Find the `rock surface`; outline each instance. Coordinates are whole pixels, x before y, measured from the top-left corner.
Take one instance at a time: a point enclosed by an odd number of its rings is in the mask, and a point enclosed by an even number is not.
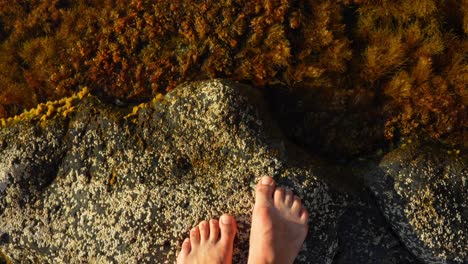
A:
[[[387,223],[370,196],[363,190],[362,194],[349,201],[349,206],[340,218],[338,234],[339,234],[339,249],[333,263],[336,264],[375,263],[395,264],[398,263],[420,263],[411,253],[407,251],[403,245]]]
[[[108,106],[91,96],[85,97],[76,105],[73,114],[50,118],[41,123],[31,120],[18,122],[0,129],[0,264],[4,254],[15,263],[173,263],[181,242],[187,235],[190,228],[205,219],[216,217],[225,212],[235,215],[239,225],[239,231],[235,242],[234,263],[246,263],[254,184],[264,174],[273,175],[279,184],[291,189],[301,197],[311,214],[309,233],[297,263],[417,263],[421,260],[434,263],[442,259],[459,263],[467,260],[463,250],[466,226],[466,166],[448,159],[442,164],[460,164],[440,175],[438,170],[430,171],[428,181],[418,180],[419,185],[404,185],[404,190],[388,184],[390,178],[397,182],[415,178],[415,168],[423,168],[427,164],[438,169],[431,156],[421,155],[416,166],[410,162],[404,149],[388,155],[381,164],[370,165],[368,185],[377,202],[364,187],[355,192],[343,191],[331,176],[333,167],[295,147],[285,138],[270,116],[261,94],[247,86],[220,80],[183,84],[164,97],[130,110]],[[454,198],[457,206],[451,211],[436,206],[437,222],[428,219],[425,191],[427,187],[444,204]],[[433,185],[441,175],[447,175],[446,185]],[[418,225],[423,216],[429,221]],[[463,233],[446,236],[448,231]],[[450,227],[445,230],[440,221]]]
[[[326,183],[319,179],[321,168],[319,163],[295,149],[286,142],[269,117],[259,95],[248,87],[219,81],[213,81],[186,85],[180,87],[160,101],[142,106],[132,115],[123,110],[106,106],[93,97],[87,97],[78,105],[75,114],[68,119],[58,118],[47,121],[44,127],[28,122],[21,122],[0,131],[1,144],[0,155],[0,230],[2,251],[14,261],[37,263],[76,263],[87,262],[110,263],[140,263],[145,262],[172,263],[179,246],[189,229],[200,221],[228,212],[236,216],[240,226],[235,254],[236,262],[245,262],[248,245],[249,220],[253,201],[254,184],[260,176],[267,174],[275,176],[279,183],[286,185],[304,198],[305,205],[311,212],[311,231],[298,262],[309,263],[313,260],[319,263],[331,263],[338,245],[336,230],[337,220],[342,211],[343,204]]]
[[[407,248],[418,258],[425,263],[468,263],[468,171],[466,155],[447,149],[432,143],[424,143],[419,142],[405,145],[399,149],[387,154],[381,162],[378,169],[368,175],[369,186],[377,199],[381,211],[394,231]]]

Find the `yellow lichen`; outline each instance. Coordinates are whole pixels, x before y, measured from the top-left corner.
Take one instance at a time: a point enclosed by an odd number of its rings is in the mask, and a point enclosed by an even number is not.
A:
[[[152,102],[153,104],[158,102],[162,100],[164,98],[163,94],[159,93],[154,97],[153,96]]]
[[[14,116],[42,102],[55,100],[72,95],[80,84],[89,86],[77,95],[81,99],[91,91],[111,100],[116,99],[125,103],[157,100],[157,93],[166,93],[183,82],[215,78],[225,78],[268,88],[268,92],[284,87],[289,93],[279,98],[304,102],[304,110],[320,113],[307,126],[312,127],[311,133],[299,136],[318,140],[298,140],[316,142],[317,147],[330,153],[345,152],[352,156],[378,148],[387,142],[398,142],[399,138],[418,134],[454,145],[465,145],[467,92],[466,33],[468,29],[468,1],[356,0],[332,1],[325,0],[303,1],[284,0],[280,1],[216,0],[144,1],[139,0],[121,1],[67,1],[45,0],[41,1],[9,1],[8,5],[0,5],[0,23],[2,27],[0,41],[0,117]],[[47,108],[30,114],[40,118]],[[340,122],[326,116],[341,116]],[[59,112],[71,107],[67,104]],[[346,142],[340,142],[338,138],[346,138]],[[297,115],[290,120],[302,119]]]
[[[74,112],[75,111],[75,107],[71,106],[73,107],[70,107],[62,112],[62,116],[66,118],[66,116],[67,118],[69,114]]]
[[[81,91],[69,97],[63,98],[59,100],[42,103],[35,108],[25,111],[21,114],[7,119],[4,118],[0,119],[0,125],[4,127],[12,124],[17,122],[26,121],[38,121],[42,124],[48,120],[53,118],[57,116],[60,116],[65,118],[75,111],[75,107],[74,106],[77,102],[85,97],[90,95],[89,91],[85,86]]]
[[[46,116],[49,117],[53,115],[56,111],[55,105],[53,104],[49,104],[48,106],[48,110]]]
[[[81,99],[90,94],[89,91],[88,87],[86,87],[82,88],[82,90],[80,92],[79,91],[77,95],[79,99]]]
[[[67,98],[65,101],[65,109],[69,109],[72,108],[73,102],[73,98]]]
[[[148,107],[148,104],[146,103],[142,103],[138,105],[133,107],[132,112],[125,116],[124,119],[127,119],[131,117],[136,116],[139,110],[139,109]]]

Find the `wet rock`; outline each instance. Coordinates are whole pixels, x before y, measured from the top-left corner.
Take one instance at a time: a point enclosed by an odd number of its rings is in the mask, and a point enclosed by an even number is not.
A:
[[[419,259],[426,263],[468,263],[468,210],[467,206],[468,196],[468,175],[466,154],[455,153],[434,143],[419,142],[404,145],[400,148],[386,155],[379,165],[379,169],[368,175],[368,185],[377,199],[380,209],[395,233],[408,249]]]
[[[87,97],[76,106],[77,110],[69,119],[58,118],[47,122],[44,127],[32,122],[22,122],[0,130],[1,145],[0,154],[0,250],[15,262],[34,263],[79,263],[83,262],[106,263],[173,263],[181,241],[186,237],[190,228],[202,220],[216,217],[225,212],[235,215],[239,225],[234,257],[235,263],[246,263],[254,185],[259,177],[266,174],[273,175],[280,185],[285,185],[302,197],[311,214],[309,235],[297,263],[332,263],[338,248],[338,220],[346,205],[346,200],[325,182],[326,170],[319,160],[297,149],[285,140],[269,116],[261,96],[247,86],[215,80],[182,85],[162,99],[143,105],[130,115],[128,110],[106,106],[93,97]]]
[[[378,209],[373,199],[363,189],[361,194],[353,197],[349,201],[349,205],[343,214],[340,218],[338,226],[339,242],[340,240],[338,252],[333,263],[336,264],[352,264],[356,263],[365,264],[372,264],[376,263],[387,264],[394,264],[399,263],[412,264],[420,263],[404,246],[392,230],[390,225],[385,220],[385,219]]]

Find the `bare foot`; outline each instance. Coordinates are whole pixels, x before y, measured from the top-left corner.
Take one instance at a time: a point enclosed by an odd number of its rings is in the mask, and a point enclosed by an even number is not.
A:
[[[232,264],[233,244],[234,239],[237,229],[237,225],[235,219],[229,215],[225,214],[221,216],[220,220],[212,219],[208,222],[203,220],[197,227],[192,228],[190,232],[190,238],[185,239],[182,245],[181,251],[177,258],[177,264],[193,263],[202,264]]]
[[[249,264],[277,263],[284,264],[293,263],[304,241],[307,234],[308,228],[307,224],[308,220],[308,213],[302,204],[300,198],[281,188],[275,188],[274,180],[270,177],[264,176],[259,182],[256,187],[256,195],[252,218],[252,223],[250,237]]]

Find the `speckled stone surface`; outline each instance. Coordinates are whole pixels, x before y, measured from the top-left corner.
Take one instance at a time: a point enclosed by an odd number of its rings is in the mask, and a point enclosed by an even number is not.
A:
[[[422,263],[415,258],[411,253],[407,251],[396,235],[391,229],[378,209],[373,198],[362,189],[362,193],[348,200],[349,206],[340,218],[338,234],[340,243],[337,254],[333,262],[335,264],[356,264],[354,263],[367,264],[379,263],[382,264],[394,264],[399,263],[411,264]]]
[[[319,163],[286,142],[269,117],[261,97],[250,88],[221,81],[186,84],[157,102],[141,107],[135,115],[125,118],[127,111],[103,105],[95,97],[87,97],[78,105],[76,113],[67,120],[60,119],[50,120],[43,128],[24,121],[0,131],[0,250],[12,260],[24,263],[172,263],[182,240],[186,237],[190,228],[202,220],[216,217],[225,212],[235,215],[239,225],[235,251],[235,263],[244,263],[247,255],[249,230],[254,184],[262,175],[269,174],[302,197],[311,214],[311,229],[298,263],[331,263],[338,246],[336,224],[345,204],[319,177],[322,170]]]
[[[0,264],[4,254],[15,263],[173,263],[181,242],[188,234],[188,230],[201,221],[227,213],[234,214],[240,227],[235,242],[234,263],[246,263],[251,213],[255,183],[263,174],[272,175],[277,182],[301,196],[310,213],[310,231],[296,263],[389,263],[446,263],[466,260],[466,209],[466,168],[463,163],[442,155],[443,163],[426,153],[433,153],[419,147],[413,151],[416,162],[406,154],[407,149],[394,151],[386,156],[381,164],[369,165],[369,186],[354,192],[343,191],[338,185],[341,178],[331,179],[337,165],[329,165],[289,143],[270,116],[261,94],[247,86],[221,80],[212,80],[181,85],[166,96],[133,109],[112,107],[91,96],[83,97],[75,107],[73,114],[51,118],[44,124],[23,120],[0,129]],[[415,182],[406,183],[408,178]]]
[[[459,155],[434,143],[423,143],[419,142],[405,145],[399,149],[387,154],[381,162],[378,169],[368,175],[369,186],[376,198],[380,209],[395,233],[409,250],[419,259],[426,263],[468,263],[468,171],[466,154]]]

